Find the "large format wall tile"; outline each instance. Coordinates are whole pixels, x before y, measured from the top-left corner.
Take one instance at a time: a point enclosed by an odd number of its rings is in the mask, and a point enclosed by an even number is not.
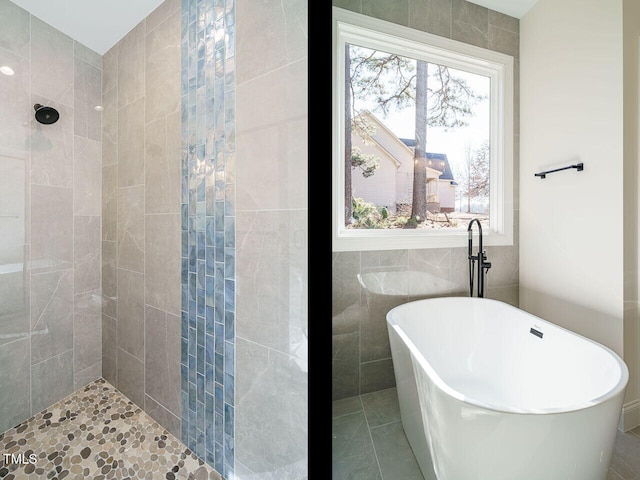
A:
[[[0,3],[0,47],[19,56],[29,59],[30,55],[30,13],[9,0],[2,0]]]
[[[31,186],[31,224],[32,246],[31,252],[32,258],[31,268],[33,273],[51,270],[56,270],[72,268],[73,264],[73,189],[36,185]]]
[[[415,2],[410,2],[409,9],[409,27],[445,37],[450,39],[451,35],[451,0],[423,0]]]
[[[102,167],[102,197],[101,201],[102,207],[102,240],[117,241],[117,205],[118,197],[117,174],[117,163]]]
[[[74,279],[73,270],[59,270],[51,272],[32,275],[31,282],[32,286],[31,299],[31,341],[33,349],[30,361],[35,364],[60,354],[73,348],[73,291]]]
[[[73,392],[73,350],[69,350],[61,354],[32,366],[31,369],[31,412],[38,412],[49,406]]]
[[[180,283],[181,266],[180,259],[181,251],[180,214],[155,214],[145,216],[146,231],[145,236],[145,300],[146,304],[176,315],[180,314],[181,308],[180,304],[181,298]]]
[[[117,385],[117,371],[116,367],[117,357],[117,328],[115,319],[106,315],[102,315],[102,345],[102,351],[102,377],[113,385]]]
[[[116,255],[117,243],[110,241],[103,241],[102,244],[102,292],[103,298],[102,309],[103,313],[115,319],[117,316],[116,308],[117,304],[117,257]]]
[[[73,39],[35,17],[31,16],[31,61],[32,65],[31,78],[31,93],[47,98],[51,101],[72,107],[74,99],[74,54]]]
[[[486,284],[490,287],[497,287],[517,285],[519,278],[519,251],[517,247],[511,246],[503,247],[486,247],[488,261],[490,261],[492,265],[488,271],[486,277]]]
[[[180,318],[149,306],[145,306],[145,393],[179,419],[180,411]]]
[[[128,104],[119,110],[118,121],[118,187],[125,187],[144,184],[144,97],[142,97],[132,103]]]
[[[518,33],[493,26],[494,25],[489,25],[488,38],[488,48],[496,51],[510,55],[517,59],[519,58],[519,37]]]
[[[101,180],[102,170],[102,160],[101,143],[98,141],[89,140],[79,136],[74,136],[74,209],[74,215],[90,215],[101,216],[102,194],[102,184]]]
[[[29,417],[31,412],[29,400],[30,390],[30,343],[29,338],[23,338],[0,346],[0,391],[0,432],[4,432]]]
[[[29,248],[24,245],[11,246],[5,245],[0,256],[0,264],[13,266],[15,271],[11,273],[0,274],[0,345],[30,337],[30,277],[28,273],[29,257]]]
[[[181,12],[181,8],[182,4],[181,0],[167,0],[163,2],[153,11],[146,17],[146,33],[148,34],[160,25],[171,15],[176,12]],[[178,59],[179,61],[179,54]]]
[[[489,25],[492,26],[515,33],[519,35],[519,29],[520,23],[518,18],[509,16],[505,14],[493,10],[489,10]]]
[[[308,69],[308,60],[304,58],[274,71],[238,85],[236,104],[238,124],[238,135],[259,128],[291,121],[293,119],[302,119],[306,118],[308,111],[307,97],[308,93],[307,79]],[[251,165],[258,159],[252,159]]]
[[[408,297],[400,295],[379,295],[367,293],[367,315],[363,316],[360,327],[360,361],[363,362],[391,357],[390,345],[386,317],[386,313],[393,308],[408,301]]]
[[[75,293],[80,293],[99,289],[101,284],[101,244],[100,233],[101,221],[99,216],[74,216],[74,253],[75,285],[74,289]]]
[[[74,39],[74,56],[80,60],[97,69],[102,71],[102,64],[103,66],[102,56],[98,53],[77,41]],[[101,85],[101,79],[97,81],[99,88]]]
[[[122,392],[126,396],[137,405],[142,408],[144,407],[144,364],[141,360],[131,355],[121,348],[117,348],[117,383],[116,388]]]
[[[102,330],[101,323],[101,297],[99,289],[94,291],[75,295],[74,302],[74,336],[73,340],[74,350],[74,371],[79,372],[83,371],[101,361],[101,349],[102,343],[101,334]]]
[[[142,273],[144,272],[144,186],[134,186],[136,187],[118,188],[117,213],[117,249],[118,267]]]
[[[49,100],[45,97],[32,95],[32,104],[31,109],[34,114],[33,105],[37,103],[53,107],[58,110],[60,117],[56,123],[48,125],[41,124],[35,120],[31,121],[31,133],[30,137],[31,151],[31,181],[35,184],[65,187],[73,187],[74,148],[73,127],[73,109],[57,102]]]
[[[346,398],[360,394],[360,383],[359,332],[333,335],[332,340],[332,397],[334,400]]]
[[[236,138],[236,230],[237,284],[236,433],[234,455],[238,475],[271,479],[307,478],[306,464],[308,431],[303,425],[307,420],[306,398],[307,372],[307,210],[307,157],[308,101],[307,6],[304,1],[286,0],[277,5],[267,0],[260,5],[243,0],[238,3],[233,34],[237,39]],[[343,316],[345,350],[334,352],[333,367],[342,371],[351,381],[358,377],[358,358],[359,332],[349,331],[347,324],[358,315]],[[358,252],[353,258],[357,266],[352,278],[346,278],[340,293],[343,302],[337,316],[360,299],[355,275],[360,269],[360,256]],[[399,1],[387,9],[398,11]]]
[[[75,56],[74,63],[74,134],[80,136],[97,141],[101,141],[102,135],[102,123],[101,112],[94,108],[102,105],[101,78],[102,73],[100,69],[83,61]]]
[[[366,15],[374,17],[405,26],[408,25],[409,15],[409,4],[412,3],[408,0],[394,0],[390,1],[386,0],[362,0],[362,13]]]
[[[108,91],[112,90],[114,87],[117,88],[118,82],[118,67],[119,47],[119,43],[117,43],[103,55],[103,61],[102,90],[103,94]],[[117,103],[117,95],[116,98],[116,104],[113,105],[116,113],[119,107]]]
[[[103,378],[102,369],[102,362],[101,360],[83,370],[74,372],[74,391],[79,389],[100,378]]]
[[[0,154],[0,235],[3,247],[0,251],[0,264],[8,264],[21,263],[24,255],[23,247],[30,243],[28,223],[29,215],[29,153],[24,151],[4,149]],[[7,274],[16,269],[12,268],[4,271]]]
[[[464,0],[452,0],[452,39],[485,48],[488,48],[488,9]]]
[[[146,122],[150,122],[180,110],[180,41],[181,15],[180,11],[176,11],[163,22],[147,34],[145,38],[145,96]]]
[[[181,170],[179,117],[177,114],[170,117],[165,117],[147,124],[145,128],[145,205],[147,214],[164,213],[180,213],[181,191]]]
[[[148,395],[145,394],[144,405],[144,411],[161,425],[178,438],[179,438],[181,430],[181,422],[180,418],[176,416],[153,399]]]
[[[236,328],[237,335],[288,354],[294,354],[301,344],[306,343],[306,299],[307,295],[305,278],[306,254],[306,234],[302,226],[306,224],[306,215],[304,211],[263,211],[259,212],[237,212],[237,228],[238,244],[243,246],[244,254],[238,258],[237,272],[238,278],[238,316],[244,319]]]
[[[249,132],[238,134],[237,154],[239,158],[253,159],[251,162],[241,162],[238,166],[237,206],[239,210],[302,208],[307,208],[307,117],[291,119],[258,128]],[[255,95],[250,85],[238,86],[238,96]],[[269,186],[271,188],[255,188],[256,185]],[[239,124],[243,121],[239,112]],[[252,115],[249,111],[244,115]]]
[[[306,19],[307,5],[305,1],[299,0],[287,0],[281,3],[273,0],[258,3],[250,2],[238,2],[237,9],[237,17],[243,20],[237,23],[235,31],[237,46],[237,55],[242,57],[244,61],[238,64],[237,83],[241,84],[249,79],[271,71],[298,60],[306,56],[308,35]]]
[[[144,277],[142,273],[133,272],[118,268],[117,278],[118,284],[117,313],[117,342],[120,349],[124,349],[130,354],[142,361],[144,357]]]
[[[334,252],[332,255],[332,314],[334,317],[352,305],[359,305],[361,298],[361,288],[359,284],[357,276],[360,272],[361,256],[361,252]]]
[[[118,106],[123,107],[139,99],[144,96],[144,49],[145,21],[143,20],[130,31],[118,44],[117,73],[118,95]]]
[[[307,378],[306,365],[298,363],[295,358],[245,340],[239,336],[237,340],[238,357],[237,368],[242,374],[237,378],[236,421],[236,454],[249,469],[255,472],[277,472],[280,479],[294,479],[303,477],[307,467]],[[258,417],[261,421],[255,422]]]
[[[105,166],[114,164],[118,162],[118,116],[119,110],[117,104],[118,89],[115,87],[102,94],[102,104],[103,108],[102,115],[102,165]],[[107,74],[103,71],[103,78]]]
[[[363,394],[394,387],[396,384],[392,360],[391,358],[378,360],[360,364],[360,394]]]
[[[30,63],[26,60],[13,53],[0,48],[0,65],[9,65],[15,72],[13,76],[0,75],[0,103],[3,113],[0,117],[0,144],[5,149],[24,151],[29,151],[30,145],[28,140],[29,130],[24,127],[30,123],[34,112],[30,93],[28,86],[30,81]],[[0,10],[5,3],[11,3],[5,0],[0,3]],[[4,21],[0,11],[0,24]]]

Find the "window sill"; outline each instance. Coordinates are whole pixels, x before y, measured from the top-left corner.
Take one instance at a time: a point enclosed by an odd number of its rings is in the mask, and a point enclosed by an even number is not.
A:
[[[351,230],[343,229],[339,234],[334,234],[332,248],[333,252],[348,251],[362,251],[385,250],[413,249],[468,247],[468,233],[466,229],[453,232],[428,231],[417,229],[397,230]],[[483,246],[508,246],[513,245],[513,232],[499,233],[493,231],[483,233]],[[478,234],[477,229],[473,228],[475,238]]]

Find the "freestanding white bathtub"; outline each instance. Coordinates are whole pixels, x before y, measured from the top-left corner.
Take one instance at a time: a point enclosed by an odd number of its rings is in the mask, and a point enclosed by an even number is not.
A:
[[[622,407],[624,391],[628,380],[628,369],[619,356],[606,347],[503,302],[484,298],[450,297],[414,301],[395,307],[387,313],[387,322],[403,428],[426,480],[602,480],[606,478]]]

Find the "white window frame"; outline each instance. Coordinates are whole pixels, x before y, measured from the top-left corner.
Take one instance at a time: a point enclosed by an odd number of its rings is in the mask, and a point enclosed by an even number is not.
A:
[[[467,245],[468,235],[466,229],[451,231],[444,229],[346,229],[344,217],[344,137],[345,133],[344,112],[345,44],[348,43],[423,60],[491,77],[490,136],[490,231],[483,230],[483,246],[513,245],[513,57],[508,55],[431,34],[338,8],[333,6],[332,119],[332,195],[333,251],[352,251],[460,247]]]

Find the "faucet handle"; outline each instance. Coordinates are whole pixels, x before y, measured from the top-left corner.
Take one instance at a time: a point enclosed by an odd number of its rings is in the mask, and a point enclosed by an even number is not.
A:
[[[481,252],[482,258],[482,266],[487,270],[491,268],[491,262],[485,262],[484,260],[488,259],[487,258],[486,254],[486,250],[485,250]]]

